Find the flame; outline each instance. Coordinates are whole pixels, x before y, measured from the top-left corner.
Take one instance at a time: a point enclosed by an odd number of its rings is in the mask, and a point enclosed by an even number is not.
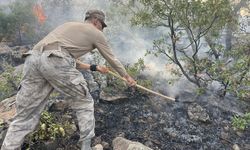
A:
[[[34,14],[37,18],[39,23],[42,24],[44,23],[47,17],[45,16],[44,11],[41,5],[39,4],[35,4],[33,8],[33,12]]]

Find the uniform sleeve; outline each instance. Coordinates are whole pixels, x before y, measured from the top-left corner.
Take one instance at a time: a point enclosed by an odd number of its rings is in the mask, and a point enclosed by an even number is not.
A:
[[[96,40],[95,44],[94,44],[97,49],[98,49],[101,54],[108,62],[112,67],[114,69],[123,77],[127,74],[125,69],[121,63],[114,55],[110,47],[107,42],[103,33],[101,32],[97,34]]]

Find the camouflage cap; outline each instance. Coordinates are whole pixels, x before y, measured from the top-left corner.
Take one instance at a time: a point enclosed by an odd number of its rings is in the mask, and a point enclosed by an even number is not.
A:
[[[88,10],[85,15],[85,19],[92,17],[94,17],[100,20],[102,24],[103,28],[108,26],[106,25],[105,20],[105,15],[103,11],[95,9],[91,10]]]

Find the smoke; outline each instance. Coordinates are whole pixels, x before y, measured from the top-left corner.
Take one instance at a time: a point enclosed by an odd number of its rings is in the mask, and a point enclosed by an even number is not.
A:
[[[104,30],[104,32],[112,48],[115,55],[125,64],[129,64],[137,62],[138,58],[143,58],[145,63],[147,67],[143,73],[151,78],[154,78],[156,83],[156,90],[163,90],[160,92],[167,93],[163,91],[172,91],[169,93],[174,93],[174,95],[184,88],[179,81],[177,84],[171,85],[167,83],[172,80],[177,78],[171,74],[167,67],[169,63],[165,56],[160,56],[156,57],[152,56],[145,56],[146,50],[152,49],[154,40],[159,39],[163,34],[167,32],[166,29],[156,29],[136,27],[131,27],[129,17],[118,14],[117,10],[113,9],[111,5],[111,0],[37,0],[36,3],[41,5],[47,18],[44,25],[48,26],[50,31],[59,25],[65,22],[70,21],[83,21],[85,12],[90,9],[99,9],[104,11],[107,15],[106,21],[108,26],[108,28]],[[11,2],[8,0],[1,0],[1,4]]]
[[[129,16],[124,16],[118,13],[116,9],[112,8],[111,1],[109,0],[70,0],[67,5],[59,5],[60,7],[55,8],[51,7],[46,7],[48,4],[44,3],[46,10],[45,11],[48,15],[51,26],[55,27],[60,24],[67,21],[83,21],[85,12],[90,9],[98,9],[103,10],[106,14],[106,20],[108,27],[104,30],[104,34],[105,34],[112,48],[115,55],[125,64],[129,64],[137,62],[138,58],[143,58],[146,65],[146,68],[143,73],[144,75],[148,76],[148,79],[153,79],[154,85],[155,90],[164,94],[170,95],[175,97],[181,91],[192,89],[193,85],[187,83],[189,82],[184,79],[177,81],[177,77],[172,75],[169,68],[169,63],[165,56],[160,56],[156,57],[151,55],[145,56],[146,50],[152,49],[153,45],[153,41],[157,39],[168,31],[165,29],[158,29],[135,27],[131,27],[130,23]],[[175,79],[175,84],[168,84]],[[172,65],[171,67],[174,68],[178,66]]]

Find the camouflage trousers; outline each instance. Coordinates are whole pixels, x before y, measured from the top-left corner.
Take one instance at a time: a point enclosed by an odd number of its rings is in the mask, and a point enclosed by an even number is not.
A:
[[[94,103],[92,98],[88,90],[86,81],[82,75],[75,67],[76,66],[75,59],[70,56],[70,54],[65,51],[57,50],[47,50],[42,52],[38,50],[33,50],[26,53],[27,56],[25,62],[23,70],[23,78],[20,89],[17,94],[16,101],[16,114],[11,122],[2,146],[0,150],[13,150],[20,149],[26,135],[32,132],[36,127],[39,122],[40,117],[41,113],[44,109],[47,103],[47,99],[50,94],[54,89],[66,95],[68,101],[71,107],[76,113],[79,125],[80,131],[80,141],[84,143],[84,141],[89,141],[94,135],[95,120],[94,119]],[[86,145],[82,147],[90,149],[90,145]]]

